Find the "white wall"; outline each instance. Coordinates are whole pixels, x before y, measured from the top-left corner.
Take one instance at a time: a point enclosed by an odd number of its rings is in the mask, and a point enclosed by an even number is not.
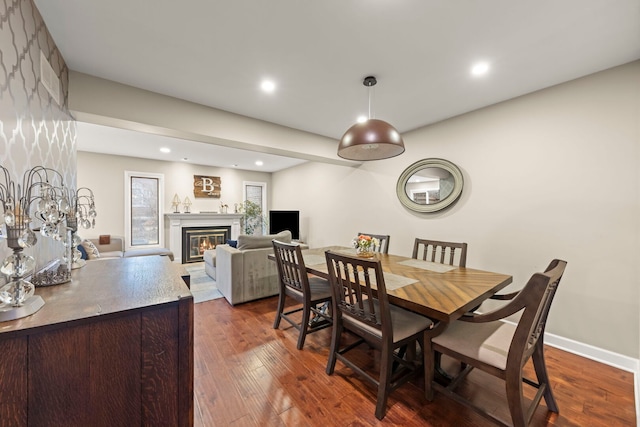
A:
[[[403,134],[407,151],[397,158],[366,163],[357,169],[314,163],[297,166],[273,175],[272,208],[277,209],[300,209],[303,239],[313,246],[348,244],[358,231],[391,235],[390,252],[409,256],[415,237],[468,242],[468,266],[512,274],[515,282],[508,289],[519,289],[532,273],[543,269],[555,257],[568,261],[568,266],[549,317],[548,332],[638,359],[640,346],[639,339],[640,179],[640,62],[634,62]],[[444,212],[432,214],[417,214],[402,208],[395,194],[396,181],[404,169],[417,160],[432,157],[444,158],[457,164],[464,173],[465,185],[462,197],[454,207]]]
[[[105,234],[124,236],[124,171],[147,172],[164,174],[165,192],[165,199],[164,213],[173,212],[171,201],[176,193],[182,201],[187,195],[192,202],[191,212],[196,213],[200,211],[217,211],[221,202],[228,204],[232,213],[234,203],[242,203],[242,181],[251,181],[266,182],[268,190],[271,185],[271,174],[267,173],[203,166],[186,163],[170,162],[93,153],[78,151],[78,187],[89,187],[94,192],[98,215],[95,228],[87,230],[80,230],[79,234],[86,239]],[[193,194],[193,175],[219,176],[221,180],[221,197],[214,199],[195,198]],[[180,212],[185,211],[180,205]],[[78,140],[83,137],[79,133]]]

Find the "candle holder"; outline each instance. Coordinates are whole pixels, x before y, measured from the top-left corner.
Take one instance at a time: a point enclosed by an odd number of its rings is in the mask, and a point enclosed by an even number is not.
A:
[[[35,259],[30,255],[24,253],[24,248],[33,247],[37,242],[37,236],[30,227],[31,220],[30,213],[33,209],[34,216],[42,221],[40,234],[59,240],[66,229],[62,222],[69,207],[69,202],[64,193],[61,174],[55,170],[39,166],[33,168],[24,174],[22,183],[17,183],[12,180],[7,169],[0,165],[0,199],[2,210],[2,221],[6,230],[7,246],[14,252],[5,258],[0,267],[0,272],[7,277],[7,283],[0,288],[0,321],[11,320],[33,314],[43,306],[44,302],[40,296],[34,295],[35,286],[24,278],[35,270]]]

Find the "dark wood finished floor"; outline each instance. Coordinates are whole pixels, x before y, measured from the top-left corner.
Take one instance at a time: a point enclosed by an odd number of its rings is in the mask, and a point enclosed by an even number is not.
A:
[[[379,422],[374,415],[376,397],[373,389],[338,361],[334,376],[328,376],[325,371],[330,341],[330,328],[308,336],[303,351],[296,350],[297,331],[283,322],[279,330],[271,329],[278,298],[273,297],[232,307],[223,298],[196,304],[194,332],[195,350],[195,426],[374,426],[378,425],[425,426],[492,426],[490,422],[455,402],[438,394],[432,403],[423,398],[422,379],[410,382],[391,394],[386,418]],[[635,426],[633,374],[547,346],[546,355],[548,369],[560,411],[559,415],[548,413],[543,401],[534,416],[531,426]],[[502,382],[479,371],[473,371],[460,390],[505,420],[509,420]],[[443,364],[451,369],[457,366],[445,360]],[[362,349],[363,356],[370,350]]]

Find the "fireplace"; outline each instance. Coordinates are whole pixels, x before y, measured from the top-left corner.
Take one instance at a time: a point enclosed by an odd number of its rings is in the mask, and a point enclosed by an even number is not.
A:
[[[201,227],[182,227],[182,264],[191,263],[203,261],[203,255],[205,250],[213,249],[219,244],[224,244],[231,236],[231,226],[203,226]]]
[[[236,240],[240,234],[242,214],[231,214],[205,213],[165,213],[165,235],[167,239],[166,245],[174,254],[176,263],[184,263],[183,252],[183,233],[182,229],[186,227],[201,228],[217,228],[230,227],[231,230],[229,239]]]

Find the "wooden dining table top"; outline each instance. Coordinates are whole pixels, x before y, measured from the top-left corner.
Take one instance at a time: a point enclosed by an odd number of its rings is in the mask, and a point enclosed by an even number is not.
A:
[[[504,274],[469,268],[445,265],[396,255],[375,253],[375,259],[380,260],[385,279],[388,298],[391,303],[409,310],[447,323],[457,319],[512,282],[512,276]],[[328,279],[328,271],[324,253],[329,250],[355,256],[355,249],[338,246],[330,246],[302,251],[306,269],[308,273]],[[275,259],[272,253],[269,259]]]

